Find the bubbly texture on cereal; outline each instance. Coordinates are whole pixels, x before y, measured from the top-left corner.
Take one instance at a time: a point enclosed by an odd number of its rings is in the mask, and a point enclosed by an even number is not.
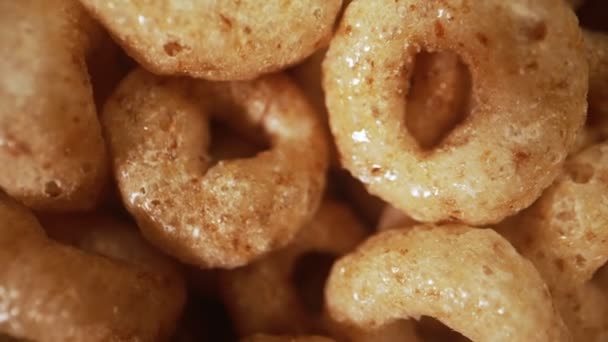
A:
[[[604,0],[78,0],[6,0],[0,8],[0,341],[187,342],[197,341],[320,342],[608,341],[608,2]]]

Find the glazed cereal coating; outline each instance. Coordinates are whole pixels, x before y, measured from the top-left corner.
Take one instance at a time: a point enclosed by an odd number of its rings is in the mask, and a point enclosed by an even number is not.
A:
[[[476,2],[457,0],[435,1],[355,1],[348,7],[337,34],[332,41],[324,65],[324,85],[332,130],[342,157],[342,163],[373,192],[419,221],[457,220],[476,225],[497,222],[531,204],[554,179],[583,122],[586,110],[587,70],[581,33],[574,14],[564,3],[558,0],[529,1],[525,0]],[[421,51],[454,51],[469,68],[472,78],[472,110],[464,122],[447,135],[440,145],[430,151],[420,149],[404,124],[408,78],[411,73],[415,54]]]
[[[604,117],[608,116],[608,34],[585,30],[583,31],[587,57],[589,65],[589,92],[588,96],[589,106],[589,111]]]
[[[106,105],[103,121],[114,165],[114,172],[126,207],[136,219],[143,234],[156,246],[185,262],[200,266],[229,268],[242,265],[263,254],[286,245],[312,216],[318,207],[324,187],[327,164],[327,144],[316,116],[297,88],[285,76],[275,75],[248,82],[217,83],[158,77],[138,69],[125,79]],[[241,120],[261,126],[269,138],[271,148],[251,158],[222,161],[210,168],[207,148],[209,144],[208,115],[212,114],[220,120],[231,113],[239,113]]]
[[[324,45],[330,37],[335,20],[341,5],[341,0],[317,0],[295,1],[274,0],[261,2],[252,0],[230,1],[160,0],[153,3],[142,0],[81,0],[82,4],[116,37],[118,41],[131,56],[147,69],[158,74],[181,74],[213,80],[235,80],[252,79],[262,74],[277,71],[302,60]]]
[[[608,293],[591,280],[596,271],[608,261],[608,143],[602,143],[591,147],[575,155],[566,162],[564,171],[536,203],[516,216],[502,223],[498,228],[500,233],[510,240],[520,253],[533,262],[547,283],[566,323],[572,332],[575,340],[601,340],[600,335],[608,333],[608,324],[605,319],[608,315]]]
[[[500,232],[507,237],[522,254],[533,262],[551,287],[557,286],[577,287],[590,280],[596,270],[608,261],[608,143],[593,146],[574,156],[566,162],[563,173],[558,177],[553,185],[544,192],[542,197],[529,208],[499,225]]]
[[[183,286],[173,282],[161,273],[149,272],[132,267],[126,264],[86,253],[48,239],[34,216],[26,209],[3,194],[0,200],[0,281],[0,311],[11,318],[0,322],[0,331],[15,336],[34,340],[55,341],[149,341],[168,338],[172,332],[185,298]]]
[[[308,313],[304,298],[300,298],[292,276],[299,258],[309,253],[316,252],[339,256],[350,251],[366,237],[366,230],[351,211],[344,205],[332,200],[325,200],[314,218],[298,235],[290,245],[267,256],[245,267],[225,272],[220,276],[224,300],[240,334],[244,336],[258,332],[285,333],[304,333],[320,328],[324,323],[318,313]]]
[[[100,192],[107,169],[104,145],[94,103],[85,61],[86,54],[94,44],[100,32],[77,2],[69,0],[55,0],[45,1],[26,0],[22,1],[3,1],[0,6],[0,54],[2,61],[0,65],[0,103],[0,164],[11,167],[3,167],[0,172],[0,184],[12,196],[36,210],[53,211],[67,211],[89,209],[94,205]]]
[[[336,262],[329,277],[326,289],[327,305],[332,316],[339,320],[362,326],[377,326],[399,319],[418,318],[424,315],[432,317],[474,341],[564,341],[568,339],[567,331],[559,315],[553,307],[548,289],[530,262],[521,257],[509,243],[490,229],[476,229],[461,225],[447,225],[443,227],[421,225],[409,230],[400,229],[383,232],[369,239],[355,251]]]

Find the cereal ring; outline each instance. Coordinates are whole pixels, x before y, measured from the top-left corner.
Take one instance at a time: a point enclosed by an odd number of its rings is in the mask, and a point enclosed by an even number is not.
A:
[[[69,0],[25,1],[4,1],[0,6],[0,54],[2,61],[0,65],[0,129],[0,165],[11,165],[0,169],[0,185],[16,199],[37,210],[50,211],[65,211],[89,209],[96,203],[107,172],[105,150],[85,62],[86,55],[96,43],[100,32],[77,2]]]
[[[549,286],[561,314],[576,340],[600,340],[597,334],[608,334],[608,327],[605,322],[605,316],[598,319],[585,318],[594,315],[584,314],[602,302],[608,304],[608,299],[601,300],[596,298],[608,296],[608,290],[604,289],[601,295],[593,293],[598,291],[590,282],[597,270],[608,262],[608,172],[608,143],[602,143],[591,147],[570,158],[565,165],[564,171],[535,204],[514,217],[500,224],[498,229],[519,251],[535,265]],[[587,299],[588,295],[595,299]]]
[[[85,214],[81,215],[59,216],[48,216],[39,218],[49,238],[75,247],[90,253],[94,253],[130,264],[151,273],[160,272],[173,279],[172,283],[183,283],[182,277],[175,262],[169,259],[150,246],[137,231],[137,227],[108,215],[94,214]],[[176,287],[181,287],[183,292],[184,284]]]
[[[122,0],[119,4],[105,0],[80,0],[90,13],[104,24],[128,53],[148,70],[158,74],[181,74],[214,80],[224,80],[251,79],[263,74],[277,71],[302,60],[328,41],[342,0],[283,1],[279,0],[266,1],[262,7],[258,1],[165,1],[155,4],[147,4],[134,0]]]
[[[584,35],[587,58],[589,65],[589,90],[588,99],[590,112],[596,112],[600,115],[604,116],[608,116],[608,34],[584,30],[583,33]]]
[[[164,79],[138,69],[124,80],[106,105],[102,120],[113,160],[115,176],[127,209],[135,217],[144,236],[159,248],[185,262],[200,266],[229,268],[243,265],[258,256],[289,243],[303,224],[310,219],[318,207],[324,186],[327,163],[327,146],[315,114],[298,90],[285,76],[275,75],[249,82],[216,83],[183,79]],[[207,111],[220,118],[227,112],[238,112],[243,122],[248,121],[262,127],[270,138],[272,148],[251,158],[222,161],[210,168],[206,148],[209,142]]]
[[[583,122],[586,109],[587,65],[584,57],[582,37],[575,16],[566,5],[555,0],[481,1],[474,5],[458,0],[432,2],[417,0],[354,1],[347,9],[339,31],[332,41],[324,63],[324,84],[332,129],[345,166],[373,192],[419,221],[459,220],[471,224],[493,223],[530,205],[555,178]],[[407,102],[402,95],[407,91],[415,54],[421,50],[454,52],[462,59],[472,75],[472,109],[467,118],[430,151],[419,148],[411,134],[404,129],[403,119]]]
[[[0,331],[14,336],[47,341],[115,341],[136,340],[149,341],[168,338],[173,330],[185,299],[185,290],[162,273],[145,271],[117,261],[89,254],[55,242],[47,238],[35,217],[19,204],[1,193],[0,198],[0,277],[0,308],[3,318],[0,322]]]
[[[411,229],[390,230],[371,237],[354,252],[342,258],[335,263],[329,277],[326,289],[327,306],[330,313],[336,320],[367,327],[385,324],[397,319],[418,318],[424,315],[432,317],[474,341],[562,341],[568,338],[568,333],[559,315],[553,307],[548,289],[531,263],[521,257],[507,241],[490,229],[476,229],[461,225],[452,224],[442,227],[421,225]]]
[[[574,156],[566,162],[563,173],[557,178],[555,182],[534,205],[499,225],[500,231],[518,250],[521,254],[531,260],[537,267],[552,290],[562,286],[576,288],[589,281],[597,270],[608,261],[608,183],[608,142],[591,147]]]
[[[335,341],[327,337],[317,336],[301,336],[297,337],[285,336],[275,336],[263,334],[256,334],[249,337],[242,339],[241,338],[241,342],[332,342]]]
[[[297,285],[301,285],[294,276],[297,266],[308,255],[325,254],[339,256],[351,250],[366,237],[366,232],[353,213],[340,203],[329,200],[325,200],[311,223],[301,230],[299,234],[288,247],[277,251],[243,268],[227,271],[221,275],[221,286],[224,299],[236,325],[237,331],[243,336],[259,332],[280,333],[306,333],[324,323],[319,322],[322,304],[301,298]],[[324,259],[318,261],[329,261]]]

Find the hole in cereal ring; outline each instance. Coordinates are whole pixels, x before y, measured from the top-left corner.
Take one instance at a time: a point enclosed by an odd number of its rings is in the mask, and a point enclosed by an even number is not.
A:
[[[593,176],[594,170],[592,166],[588,164],[567,163],[565,166],[565,169],[567,173],[575,183],[584,184],[588,183]]]
[[[416,326],[416,331],[419,336],[423,341],[432,342],[443,342],[447,341],[452,342],[460,342],[471,341],[468,338],[453,330],[434,318],[426,316],[422,316],[418,322]]]
[[[212,139],[209,151],[213,165],[222,160],[240,159],[253,157],[259,153],[269,149],[270,145],[264,134],[260,134],[253,137],[250,135],[243,134],[228,125],[216,120],[211,120],[211,129]]]
[[[434,53],[423,51],[416,55],[414,68],[410,80],[410,87],[407,97],[407,102],[405,124],[409,132],[416,140],[421,148],[425,150],[431,150],[440,144],[457,125],[464,121],[470,111],[471,101],[471,75],[469,70],[457,54],[447,51]]]
[[[291,280],[305,309],[312,314],[319,314],[323,311],[324,295],[324,287],[331,268],[336,258],[335,256],[326,253],[313,252],[302,255],[296,262],[292,271]]]
[[[47,196],[52,197],[54,198],[59,196],[62,194],[62,190],[58,182],[56,181],[50,181],[46,183],[44,187],[44,191]]]

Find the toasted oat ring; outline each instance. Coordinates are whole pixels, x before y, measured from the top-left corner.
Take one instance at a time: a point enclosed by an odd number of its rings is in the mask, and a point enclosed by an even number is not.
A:
[[[499,230],[518,250],[522,255],[532,261],[547,283],[566,323],[572,332],[575,340],[592,340],[591,336],[608,333],[605,317],[586,319],[582,317],[595,305],[600,305],[602,301],[608,304],[608,289],[595,289],[591,281],[597,270],[608,262],[608,172],[608,143],[602,143],[591,147],[571,157],[565,164],[564,171],[533,206],[499,225]],[[596,299],[586,299],[587,295]],[[603,291],[602,295],[594,293]]]
[[[331,271],[326,289],[327,305],[331,315],[338,320],[362,326],[377,326],[399,319],[418,318],[423,315],[435,318],[449,327],[474,341],[561,341],[567,339],[567,331],[559,315],[553,307],[548,289],[530,262],[521,257],[509,243],[494,231],[487,229],[476,229],[461,225],[450,224],[442,227],[421,225],[411,229],[390,230],[371,237],[354,252],[337,261]]]
[[[184,281],[177,263],[155,249],[142,237],[135,225],[114,217],[110,214],[96,213],[89,213],[77,215],[49,215],[39,218],[48,236],[55,241],[70,245],[82,250],[124,262],[152,273],[159,272],[166,275],[184,292]]]
[[[265,1],[263,5],[256,1],[249,0],[233,1],[179,1],[175,0],[144,4],[136,0],[123,0],[118,3],[104,0],[80,0],[90,13],[104,24],[128,53],[147,69],[159,74],[179,74],[215,80],[236,80],[251,79],[266,73],[277,71],[302,60],[324,45],[331,35],[334,22],[341,6],[341,0],[282,1],[278,0]]]
[[[0,169],[0,185],[16,199],[37,210],[54,211],[82,210],[91,208],[99,196],[107,170],[105,151],[100,125],[97,117],[85,61],[86,55],[99,36],[99,30],[76,1],[42,1],[25,0],[1,2],[0,7],[0,73],[2,77],[0,81],[0,164],[7,166]]]
[[[340,256],[354,248],[366,235],[365,229],[352,212],[344,205],[331,200],[325,200],[311,222],[303,228],[291,244],[245,267],[224,272],[220,277],[223,298],[241,336],[246,336],[257,332],[278,333],[305,333],[318,330],[324,324],[318,312],[312,312],[297,288],[297,279],[293,278],[297,263],[304,256],[311,253],[319,253]]]
[[[327,167],[327,144],[316,116],[297,88],[285,76],[275,75],[248,82],[228,82],[224,83],[162,78],[137,69],[123,81],[106,105],[102,119],[114,165],[114,172],[126,207],[135,218],[145,237],[158,247],[185,262],[200,266],[229,268],[242,265],[267,252],[288,244],[300,229],[312,216],[318,207],[325,182],[325,171]],[[271,148],[251,158],[222,161],[210,168],[206,148],[209,142],[207,113],[221,118],[237,112],[241,121],[261,125],[271,141]]]
[[[324,80],[331,125],[344,165],[373,192],[419,221],[459,220],[471,224],[493,223],[531,204],[554,179],[583,122],[586,109],[587,70],[581,33],[575,16],[563,2],[554,0],[528,1],[483,1],[472,5],[465,1],[380,0],[353,2],[347,9],[338,33],[332,40],[324,65]],[[472,110],[467,118],[430,151],[419,148],[403,122],[406,105],[407,79],[412,71],[414,55],[423,49],[429,51],[453,51],[469,67],[472,78]]]
[[[4,313],[0,324],[0,332],[28,339],[50,341],[115,341],[136,340],[149,341],[168,338],[174,328],[185,299],[183,284],[173,282],[171,278],[159,272],[150,272],[107,258],[88,254],[71,247],[57,243],[47,238],[35,217],[27,209],[0,193],[0,297],[0,312]]]
[[[608,261],[608,194],[608,143],[602,143],[591,147],[570,158],[564,166],[564,171],[550,188],[548,188],[534,205],[500,225],[500,232],[517,248],[520,253],[532,261],[539,270],[552,290],[577,288],[590,280],[595,272]]]

